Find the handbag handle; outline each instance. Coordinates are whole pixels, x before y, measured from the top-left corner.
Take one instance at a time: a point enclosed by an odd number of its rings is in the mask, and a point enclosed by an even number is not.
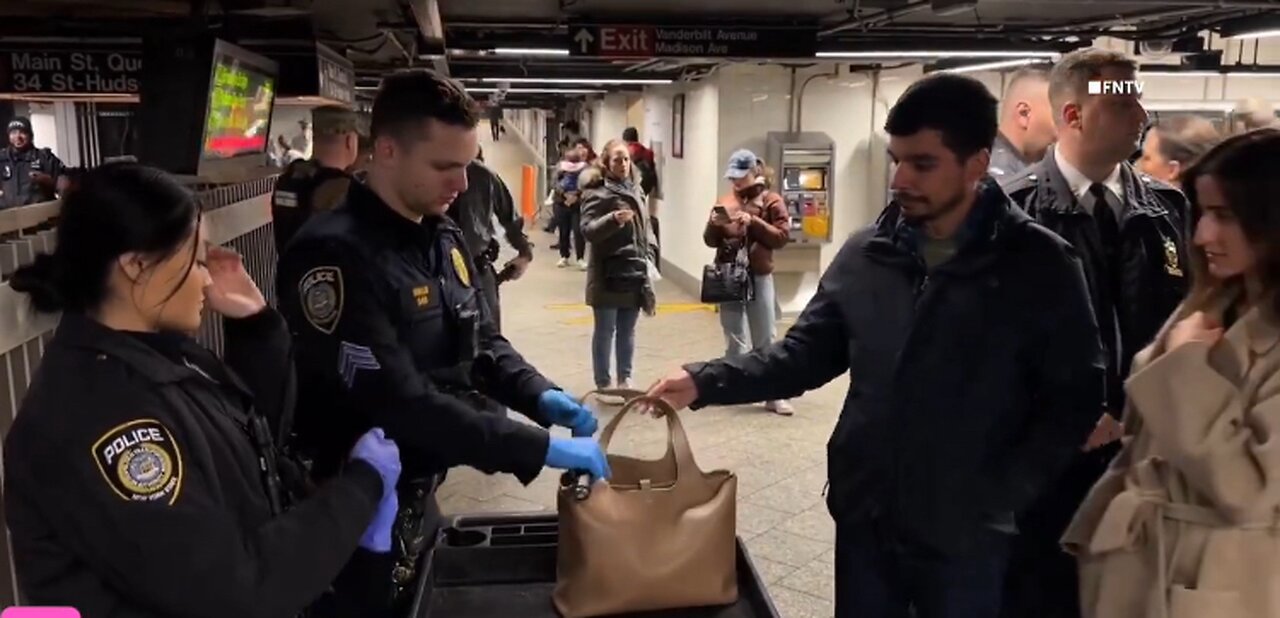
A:
[[[599,440],[600,448],[607,453],[609,445],[623,418],[629,413],[644,404],[649,404],[660,410],[668,425],[668,456],[674,455],[677,463],[677,480],[691,473],[696,467],[686,433],[676,411],[665,401],[659,398],[649,397],[645,392],[626,389],[601,389],[587,393],[583,400],[593,394],[620,396],[628,399],[621,409],[609,422],[602,431]]]

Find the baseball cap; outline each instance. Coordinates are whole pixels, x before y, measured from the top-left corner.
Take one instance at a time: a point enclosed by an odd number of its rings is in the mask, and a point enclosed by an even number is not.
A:
[[[313,135],[338,135],[353,132],[360,134],[365,134],[359,115],[355,112],[347,108],[335,105],[329,105],[316,108],[312,110],[313,130]]]
[[[751,150],[741,149],[736,151],[730,156],[725,174],[726,179],[736,180],[744,177],[751,173],[755,166],[758,159]]]

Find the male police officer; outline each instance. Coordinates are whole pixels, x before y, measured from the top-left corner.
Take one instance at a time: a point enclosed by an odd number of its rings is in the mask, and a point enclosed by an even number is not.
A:
[[[272,211],[277,251],[282,252],[289,241],[315,212],[330,210],[344,199],[352,177],[346,171],[358,160],[359,120],[355,112],[340,106],[325,106],[313,109],[314,131],[313,158],[308,160],[298,160],[289,164],[279,177],[272,199]]]
[[[1059,139],[1043,160],[1003,185],[1006,191],[1030,216],[1071,243],[1081,255],[1106,358],[1105,397],[1097,426],[1064,476],[1055,482],[1019,522],[1021,532],[1010,568],[1005,614],[1011,618],[1078,617],[1076,562],[1061,550],[1059,540],[1076,509],[1117,452],[1124,399],[1123,383],[1135,354],[1148,343],[1184,297],[1187,283],[1182,221],[1188,207],[1184,196],[1171,186],[1135,171],[1127,161],[1140,139],[1147,116],[1142,104],[1134,94],[1089,94],[1089,81],[1133,82],[1137,70],[1134,61],[1117,52],[1085,48],[1064,56],[1050,72],[1050,96]]]
[[[55,199],[57,179],[63,174],[64,164],[47,148],[35,148],[33,141],[33,133],[30,120],[24,117],[16,117],[8,123],[9,146],[0,152],[0,209],[27,205]]]
[[[484,297],[476,293],[472,262],[462,233],[444,214],[453,200],[467,188],[466,169],[477,153],[477,106],[458,85],[429,71],[408,71],[386,77],[374,103],[371,125],[374,152],[366,183],[352,183],[342,205],[309,221],[287,248],[278,268],[279,306],[294,330],[301,389],[295,426],[299,447],[313,458],[313,474],[322,478],[334,474],[353,440],[376,423],[400,446],[404,463],[400,486],[401,521],[396,526],[396,563],[375,574],[402,593],[415,577],[416,559],[433,537],[438,513],[433,494],[441,473],[451,466],[466,465],[488,472],[508,472],[529,484],[544,467],[589,471],[595,478],[608,476],[607,460],[592,436],[598,425],[593,415],[531,367],[493,327]],[[477,391],[547,427],[553,424],[571,428],[575,438],[552,437],[546,430],[499,415],[482,413]]]
[[[1038,68],[1027,68],[1014,73],[1010,79],[1002,100],[997,136],[993,145],[989,172],[998,182],[1006,183],[1035,162],[1040,160],[1056,138],[1056,130],[1048,94],[1049,86],[1046,72]]]
[[[503,229],[506,240],[518,254],[502,268],[512,280],[521,278],[532,260],[532,249],[524,230],[524,221],[516,210],[512,196],[506,185],[496,173],[484,164],[482,151],[466,169],[467,189],[458,195],[447,214],[460,227],[470,253],[476,257],[475,280],[492,312],[495,328],[501,332],[501,311],[498,287],[498,273],[494,266],[500,250],[493,221],[495,215]]]

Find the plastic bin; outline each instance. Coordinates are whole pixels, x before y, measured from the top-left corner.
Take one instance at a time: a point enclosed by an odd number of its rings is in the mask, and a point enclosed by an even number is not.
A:
[[[410,618],[559,618],[550,598],[555,584],[558,531],[558,517],[554,513],[455,516],[441,531],[437,544],[424,558],[422,573]],[[632,618],[780,618],[740,538],[737,543],[737,572],[739,580],[739,599],[734,605],[667,610],[626,615]]]

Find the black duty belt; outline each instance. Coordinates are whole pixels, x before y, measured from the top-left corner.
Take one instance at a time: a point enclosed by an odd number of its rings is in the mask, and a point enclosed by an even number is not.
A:
[[[412,592],[422,553],[433,544],[438,511],[434,504],[434,493],[443,479],[443,475],[433,475],[427,478],[404,482],[398,489],[399,509],[392,531],[393,546],[396,562],[391,575],[398,596]]]

